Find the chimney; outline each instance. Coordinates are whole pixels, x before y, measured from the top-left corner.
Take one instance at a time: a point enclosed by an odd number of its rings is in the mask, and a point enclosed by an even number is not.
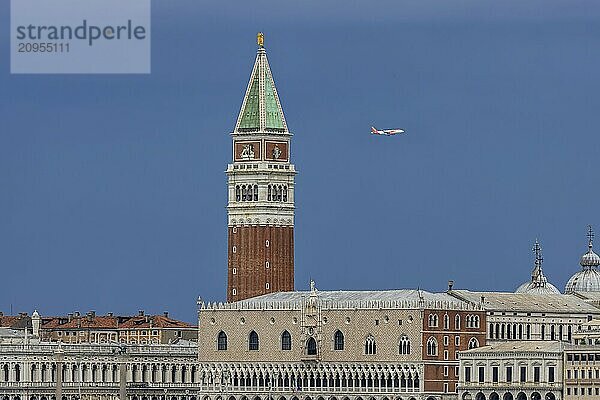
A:
[[[108,311],[107,316],[112,317],[113,317],[113,312],[109,312]]]
[[[144,311],[143,310],[139,310],[138,312],[138,316],[144,316]]]
[[[482,295],[481,298],[481,303],[484,304],[485,302],[485,296]]]
[[[68,318],[68,322],[71,322],[73,318],[73,313],[69,313],[67,316]]]
[[[165,318],[169,318],[169,312],[167,311],[166,310],[163,314]]]
[[[80,312],[79,311],[75,311],[74,314],[75,317],[80,317]]]
[[[449,280],[448,283],[448,291],[452,291],[454,283],[454,281],[453,280]]]

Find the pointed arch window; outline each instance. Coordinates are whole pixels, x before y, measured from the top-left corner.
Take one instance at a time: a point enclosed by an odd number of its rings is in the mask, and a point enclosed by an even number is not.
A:
[[[281,336],[281,349],[285,351],[290,350],[292,345],[291,340],[291,334],[286,330],[284,330]]]
[[[227,350],[227,336],[224,331],[220,331],[217,338],[217,350],[222,351]]]
[[[450,327],[450,319],[447,313],[446,315],[445,313],[444,318],[444,329],[448,330]]]
[[[236,185],[235,190],[235,197],[236,201],[240,201],[241,199],[240,185]]]
[[[317,355],[317,347],[316,340],[312,337],[310,337],[307,342],[307,355]]]
[[[258,185],[255,184],[254,187],[254,194],[253,199],[254,201],[258,201]]]
[[[427,342],[427,355],[430,356],[437,356],[438,354],[438,345],[437,341],[434,337],[430,337]]]
[[[479,346],[479,341],[475,338],[474,337],[470,339],[468,345],[468,349],[478,348]]]
[[[428,319],[429,325],[429,327],[438,327],[438,318],[437,314],[430,314]]]
[[[251,351],[258,351],[259,349],[259,337],[257,333],[253,330],[254,331],[251,331],[249,335],[248,348]]]
[[[368,335],[365,341],[365,354],[369,355],[373,355],[376,354],[377,349],[375,339],[372,335]]]
[[[410,354],[410,341],[407,335],[402,335],[400,339],[399,348],[399,354],[405,355]]]
[[[459,314],[456,314],[455,319],[455,330],[460,330],[461,326],[461,318]]]
[[[337,330],[334,335],[334,350],[344,350],[344,337],[343,333],[339,330]]]

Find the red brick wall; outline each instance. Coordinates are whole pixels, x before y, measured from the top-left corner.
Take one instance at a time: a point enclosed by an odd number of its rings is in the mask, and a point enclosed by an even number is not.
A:
[[[273,292],[294,290],[294,264],[293,227],[257,226],[228,227],[228,278],[227,301],[236,301]],[[269,283],[269,289],[266,289],[266,283]],[[237,274],[232,274],[235,267]],[[235,287],[236,295],[232,295]],[[268,260],[269,268],[265,267]],[[233,251],[235,245],[235,254]]]
[[[444,383],[448,383],[448,392],[454,392],[458,381],[458,377],[455,373],[455,368],[459,365],[454,353],[467,349],[470,339],[474,337],[478,340],[480,346],[484,346],[486,338],[486,315],[484,311],[465,311],[439,310],[425,309],[423,318],[422,355],[424,362],[424,388],[425,392],[443,392],[444,388]],[[438,345],[438,352],[437,356],[431,356],[427,355],[427,342],[430,337],[434,337],[437,341]],[[479,315],[479,328],[467,328],[467,316]],[[438,327],[429,327],[429,315],[433,313],[438,315]],[[449,315],[449,329],[445,329],[444,324],[444,315]],[[455,319],[457,314],[460,315],[460,328],[455,328]],[[448,366],[448,376],[444,376],[444,366]],[[460,338],[460,345],[455,345],[456,335]],[[448,345],[444,346],[444,336],[448,336]],[[448,350],[448,360],[444,360],[444,351]]]

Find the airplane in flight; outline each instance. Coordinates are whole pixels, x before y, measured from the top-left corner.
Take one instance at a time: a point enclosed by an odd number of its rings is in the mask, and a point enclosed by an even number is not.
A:
[[[392,129],[378,130],[374,127],[371,127],[371,130],[372,134],[379,135],[389,136],[392,135],[404,133],[404,130],[400,129]]]

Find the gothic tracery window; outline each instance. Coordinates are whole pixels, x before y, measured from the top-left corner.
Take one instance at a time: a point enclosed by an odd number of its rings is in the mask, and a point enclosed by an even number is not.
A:
[[[259,349],[259,336],[254,330],[250,332],[249,337],[248,346],[249,350],[254,351],[258,351]]]
[[[226,350],[227,350],[227,336],[224,331],[220,331],[218,335],[217,342],[217,349],[221,351]]]
[[[376,344],[375,339],[372,335],[368,335],[365,341],[365,354],[369,355],[373,355],[376,354],[377,349],[376,348]]]
[[[468,349],[478,348],[479,346],[479,341],[475,338],[474,337],[470,339],[468,345]]]
[[[438,325],[438,318],[437,314],[429,314],[428,323],[429,321],[429,327],[437,327]]]
[[[430,356],[437,356],[438,354],[438,345],[437,341],[434,337],[430,337],[427,342],[427,355]]]
[[[402,335],[400,339],[399,350],[399,354],[410,354],[410,341],[407,335]]]
[[[284,350],[291,350],[291,337],[290,333],[286,330],[284,330],[281,337],[281,349]]]
[[[334,335],[334,350],[344,350],[344,337],[343,333],[339,330],[337,330]]]

